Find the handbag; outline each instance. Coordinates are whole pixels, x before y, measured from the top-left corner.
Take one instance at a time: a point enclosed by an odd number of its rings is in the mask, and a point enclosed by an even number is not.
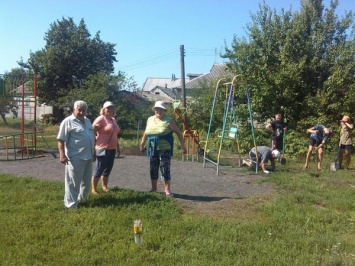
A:
[[[96,157],[98,157],[105,156],[106,154],[106,148],[95,148],[96,153]],[[114,123],[113,125],[112,132],[108,142],[109,143],[112,137],[114,130]]]
[[[96,150],[96,155],[97,157],[104,156],[105,156],[106,152],[106,148],[98,148],[94,149]]]

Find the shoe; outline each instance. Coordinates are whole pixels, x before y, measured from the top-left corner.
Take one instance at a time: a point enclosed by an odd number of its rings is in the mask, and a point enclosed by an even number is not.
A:
[[[148,191],[150,192],[157,192],[157,189],[152,189],[150,190]]]
[[[170,197],[171,195],[171,190],[165,190],[165,193],[167,197]]]
[[[307,170],[308,169],[308,165],[307,167],[305,166],[304,165],[303,170]]]

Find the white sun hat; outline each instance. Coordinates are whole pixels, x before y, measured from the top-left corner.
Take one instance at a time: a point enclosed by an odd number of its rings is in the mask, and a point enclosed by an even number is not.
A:
[[[110,101],[106,101],[103,106],[103,108],[112,107],[110,106],[114,107],[114,104]]]
[[[279,151],[277,150],[273,150],[272,153],[276,158],[280,158],[281,155]]]
[[[162,101],[156,101],[154,107],[152,108],[154,112],[155,108],[160,108],[166,110],[165,103]]]

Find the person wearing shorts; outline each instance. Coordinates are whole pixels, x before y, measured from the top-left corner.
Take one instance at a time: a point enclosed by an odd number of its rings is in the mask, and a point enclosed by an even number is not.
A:
[[[351,136],[353,128],[353,124],[350,123],[350,117],[345,115],[340,122],[340,136],[338,160],[339,160],[339,166],[342,170],[343,156],[345,153],[346,157],[345,165],[344,169],[349,169],[350,161],[351,161],[352,141],[352,136]]]
[[[308,169],[309,160],[312,152],[313,150],[314,149],[318,151],[317,162],[317,169],[321,171],[321,164],[323,156],[323,149],[325,144],[328,139],[330,132],[331,134],[331,129],[326,127],[323,125],[318,124],[313,127],[308,129],[306,133],[311,133],[309,141],[309,146],[306,157],[306,161],[304,166],[303,169]]]

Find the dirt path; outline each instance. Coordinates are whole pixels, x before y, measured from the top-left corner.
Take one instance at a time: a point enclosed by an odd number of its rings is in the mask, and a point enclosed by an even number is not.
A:
[[[212,206],[223,209],[222,204],[230,204],[230,200],[248,198],[254,196],[261,195],[265,195],[275,192],[271,184],[258,182],[264,177],[236,168],[230,168],[222,169],[218,177],[212,164],[208,163],[204,169],[202,163],[173,160],[171,168],[172,177],[171,184],[173,194],[175,198],[188,208],[208,208]],[[146,156],[132,156],[125,155],[116,159],[112,173],[108,185],[113,186],[140,191],[147,191],[150,189],[149,168],[149,162]],[[27,176],[36,177],[42,179],[64,181],[64,167],[59,161],[59,159],[54,159],[49,153],[43,157],[34,159],[14,161],[1,161],[0,164],[1,173],[7,173],[19,176]],[[158,191],[163,192],[163,185],[161,181]]]

